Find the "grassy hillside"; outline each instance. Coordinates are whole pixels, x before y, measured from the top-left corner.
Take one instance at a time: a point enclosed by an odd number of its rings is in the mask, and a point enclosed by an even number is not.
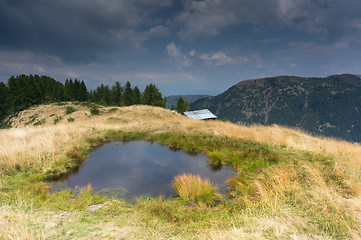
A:
[[[352,141],[361,141],[361,80],[360,76],[347,74],[331,76],[326,78],[309,78],[290,76],[283,76],[243,81],[240,82],[218,96],[201,99],[191,104],[191,109],[199,109],[208,108],[221,119],[225,118],[233,122],[239,122],[243,124],[255,124],[270,125],[275,124],[292,127],[297,127],[314,134],[335,137]]]
[[[0,131],[0,239],[195,239],[328,239],[332,238],[361,239],[361,145],[325,138],[316,138],[299,131],[277,126],[239,126],[229,122],[192,120],[163,108],[144,106],[134,106],[117,108],[109,107],[99,108],[99,116],[86,105],[67,103],[63,105],[43,105],[26,110],[8,121],[14,128]],[[209,158],[210,164],[231,166],[236,174],[229,182],[231,189],[227,196],[212,195],[213,199],[195,201],[193,197],[178,197],[173,199],[155,198],[139,198],[135,204],[129,204],[121,199],[106,198],[92,193],[91,186],[85,187],[78,196],[68,191],[50,194],[46,180],[62,176],[80,165],[92,149],[114,139],[119,140],[131,140],[142,139],[168,145],[170,148],[206,154]]]

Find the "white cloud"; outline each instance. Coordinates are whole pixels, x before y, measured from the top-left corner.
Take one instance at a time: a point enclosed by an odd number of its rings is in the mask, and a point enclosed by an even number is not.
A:
[[[172,57],[181,57],[182,55],[180,51],[180,48],[177,48],[175,44],[172,42],[170,43],[169,43],[166,47],[168,55]]]
[[[174,22],[181,25],[181,29],[178,34],[184,40],[191,40],[196,38],[200,36],[214,36],[219,34],[219,29],[228,26],[237,22],[237,13],[226,8],[222,7],[222,1],[218,0],[192,1],[183,1],[183,5],[185,10],[178,15],[174,17]]]
[[[215,52],[217,53],[209,54],[202,54],[199,58],[205,61],[210,64],[213,64],[217,66],[229,64],[237,62],[236,61],[236,60],[232,58],[227,56],[225,53],[221,52]]]
[[[37,72],[42,73],[46,73],[47,71],[43,66],[37,65],[38,66],[34,66],[34,70],[35,68]]]
[[[166,49],[169,57],[171,57],[171,62],[176,62],[176,63],[181,65],[187,67],[191,66],[191,62],[189,58],[182,54],[181,51],[180,47],[178,47],[172,42],[166,46]]]
[[[196,51],[195,50],[191,50],[189,53],[189,55],[193,57],[194,55],[195,57]]]
[[[348,24],[351,30],[353,31],[357,31],[361,30],[361,18],[357,18],[359,19],[354,19],[349,22]]]
[[[150,28],[146,33],[146,35],[151,36],[165,36],[169,35],[169,28],[166,27],[162,25],[157,25],[157,26]]]

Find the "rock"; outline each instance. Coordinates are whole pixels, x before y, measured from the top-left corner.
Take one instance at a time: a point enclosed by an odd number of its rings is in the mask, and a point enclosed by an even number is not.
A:
[[[72,214],[71,212],[66,211],[66,212],[59,214],[53,216],[56,218],[60,218],[61,219],[65,217],[63,216],[68,216]]]
[[[102,204],[98,204],[96,205],[91,205],[87,207],[88,210],[93,212],[100,209],[104,207],[104,205]]]

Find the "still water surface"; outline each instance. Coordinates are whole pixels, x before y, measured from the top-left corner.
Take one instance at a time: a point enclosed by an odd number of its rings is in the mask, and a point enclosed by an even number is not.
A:
[[[161,195],[170,196],[174,193],[171,186],[171,183],[174,177],[180,174],[187,173],[198,174],[209,179],[218,186],[221,192],[225,192],[227,187],[226,180],[233,176],[231,168],[224,167],[216,172],[212,171],[207,162],[207,157],[201,154],[193,155],[180,151],[173,151],[166,146],[155,143],[143,141],[123,142],[115,141],[98,148],[90,154],[87,160],[82,165],[77,172],[70,175],[62,187],[69,188],[75,190],[90,184],[95,192],[112,193],[117,193],[121,197],[132,198],[144,195],[157,196]]]

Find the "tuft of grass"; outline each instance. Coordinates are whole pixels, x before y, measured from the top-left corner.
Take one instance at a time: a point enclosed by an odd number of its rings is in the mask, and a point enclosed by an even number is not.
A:
[[[219,195],[216,192],[217,188],[206,178],[202,178],[198,175],[188,174],[183,174],[175,177],[172,183],[174,189],[181,200],[187,203],[194,203],[192,204],[203,203],[212,205],[219,199]]]
[[[76,111],[77,111],[77,109],[71,106],[67,106],[65,111],[65,115],[71,114],[72,113]]]
[[[63,119],[62,116],[58,116],[54,119],[53,124],[55,125],[61,120]]]
[[[74,118],[70,117],[66,119],[69,121],[67,122],[74,122],[76,120]]]

